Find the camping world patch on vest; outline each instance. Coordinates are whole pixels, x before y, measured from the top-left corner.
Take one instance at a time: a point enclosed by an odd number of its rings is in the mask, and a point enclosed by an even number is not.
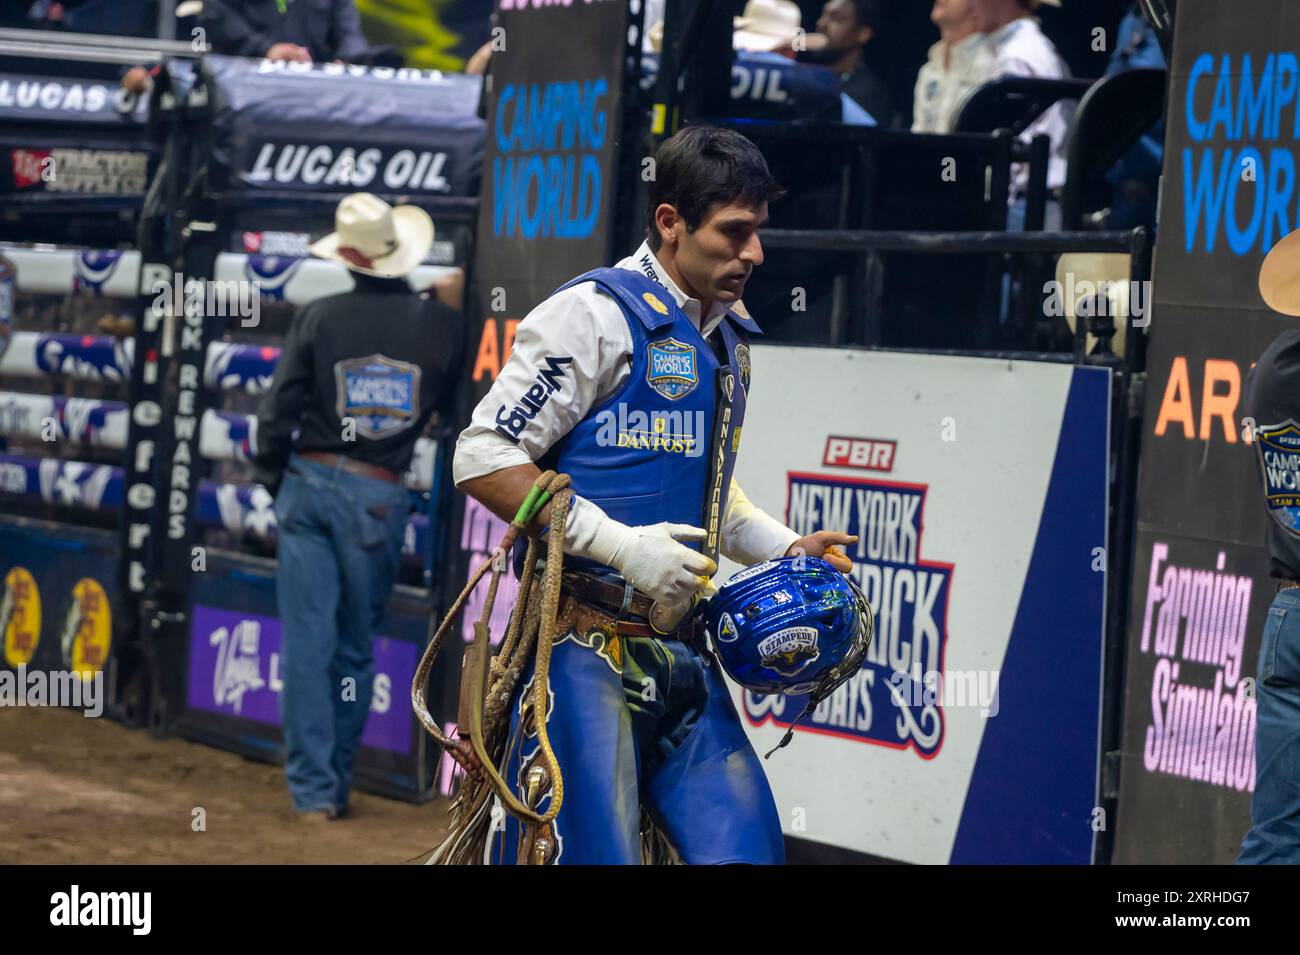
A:
[[[670,399],[679,399],[695,388],[699,381],[696,350],[694,346],[670,338],[648,344],[649,366],[647,370],[647,383],[659,394]]]
[[[1291,534],[1300,536],[1300,426],[1290,419],[1281,424],[1259,427],[1254,434],[1268,510],[1276,521]]]
[[[373,441],[389,437],[411,426],[419,416],[420,368],[416,365],[377,355],[339,361],[335,365],[337,401],[335,407],[340,418],[350,418],[355,421],[357,433]]]

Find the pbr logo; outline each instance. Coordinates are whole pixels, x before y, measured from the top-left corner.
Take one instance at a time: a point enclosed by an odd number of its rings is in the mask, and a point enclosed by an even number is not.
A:
[[[421,370],[417,365],[398,361],[376,354],[367,357],[340,361],[335,364],[338,414],[340,418],[350,417],[356,421],[358,434],[373,440],[389,437],[410,427],[419,416],[419,390]]]
[[[647,382],[655,391],[664,397],[675,400],[689,394],[699,382],[695,347],[670,338],[659,342],[653,342],[648,345],[649,363]]]
[[[818,632],[814,627],[789,627],[765,638],[757,644],[761,664],[786,677],[794,677],[819,657]]]
[[[74,263],[73,293],[88,293],[97,296],[103,294],[103,287],[113,275],[122,257],[122,252],[108,250],[86,250],[78,253]]]
[[[1300,536],[1300,425],[1289,419],[1282,424],[1259,427],[1255,433],[1255,444],[1260,465],[1268,510],[1280,526],[1293,535]]]
[[[914,687],[928,687],[935,676],[943,673],[953,565],[920,557],[927,485],[814,474],[788,474],[787,525],[801,536],[822,528],[837,528],[860,537],[847,551],[854,564],[850,575],[861,588],[875,615],[875,633],[863,668],[820,704],[796,732],[814,732],[899,750],[911,749],[924,760],[936,755],[943,743],[945,722],[942,695],[909,692]],[[743,709],[746,719],[755,727],[769,721],[788,728],[807,700],[797,693],[767,697],[743,691]],[[771,652],[794,652],[791,664],[798,663],[799,641],[792,639]]]
[[[719,630],[717,638],[720,643],[730,643],[735,641],[738,637],[738,633],[733,619],[729,613],[724,613],[721,618],[719,624]]]

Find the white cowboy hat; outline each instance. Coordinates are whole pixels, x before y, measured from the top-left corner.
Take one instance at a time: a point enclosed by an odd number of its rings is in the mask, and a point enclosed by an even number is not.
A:
[[[799,6],[792,0],[748,0],[741,16],[733,19],[733,49],[755,52],[771,52],[789,47],[801,33],[805,41],[804,50],[814,50],[826,47],[826,39],[821,34],[801,32],[802,15]]]
[[[1300,315],[1300,230],[1295,230],[1280,240],[1266,256],[1260,268],[1258,286],[1264,302],[1273,310],[1283,314],[1295,316]]]
[[[406,275],[422,262],[433,242],[435,225],[423,209],[409,205],[394,207],[369,193],[355,193],[342,198],[336,210],[335,231],[311,245],[310,250],[315,256],[339,262],[354,272],[381,277],[398,277]]]

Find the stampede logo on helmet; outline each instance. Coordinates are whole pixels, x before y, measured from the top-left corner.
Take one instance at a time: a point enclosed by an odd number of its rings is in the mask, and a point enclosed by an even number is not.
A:
[[[791,627],[779,631],[759,641],[757,646],[761,664],[786,677],[793,677],[819,658],[818,639],[818,629],[811,627]]]

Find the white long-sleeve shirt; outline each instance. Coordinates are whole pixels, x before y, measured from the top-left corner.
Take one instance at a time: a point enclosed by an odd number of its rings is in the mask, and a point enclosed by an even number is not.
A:
[[[620,389],[630,373],[634,341],[621,307],[592,282],[584,282],[549,297],[530,312],[517,326],[511,354],[489,391],[474,410],[470,424],[459,437],[452,465],[455,484],[501,470],[537,461],[590,412]],[[719,542],[720,553],[744,566],[783,555],[799,535],[751,503],[733,478]],[[682,293],[644,241],[634,254],[618,262],[615,267],[642,272],[664,287],[706,339],[717,329],[728,307],[714,302],[707,315],[701,317],[701,302]],[[510,408],[533,386],[548,357],[572,357],[556,390],[549,395],[536,416],[523,427],[515,444],[497,430],[497,411]]]
[[[988,80],[1017,76],[1064,80],[1072,75],[1051,41],[1043,33],[1037,19],[1025,15],[988,34],[985,39],[993,55]],[[1070,101],[1055,104],[1024,130],[1020,137],[1026,143],[1039,134],[1047,135],[1051,143],[1047,180],[1048,189],[1064,186],[1066,175],[1066,146],[1069,129],[1076,104]],[[1028,169],[1024,164],[1017,164],[1013,177],[1013,191],[1020,195],[1027,189]]]
[[[992,50],[982,34],[974,33],[951,45],[941,41],[930,47],[927,62],[920,68],[915,86],[913,132],[948,133],[953,131],[959,108],[971,91],[989,81],[994,58]]]

